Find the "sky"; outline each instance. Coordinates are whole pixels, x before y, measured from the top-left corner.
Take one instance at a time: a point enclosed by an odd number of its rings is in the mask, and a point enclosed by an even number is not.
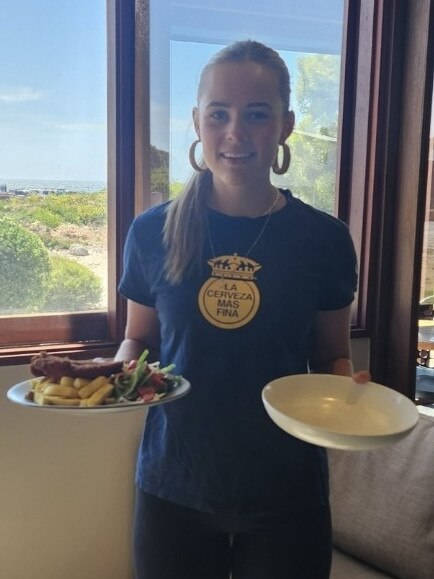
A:
[[[8,179],[44,179],[98,181],[106,181],[107,168],[106,35],[106,0],[23,0],[16,2],[0,1],[1,43],[0,70],[0,181]],[[158,26],[152,20],[151,49],[155,74],[151,74],[151,142],[158,147],[177,152],[171,155],[171,178],[184,180],[190,172],[187,162],[188,149],[194,137],[191,121],[191,109],[194,104],[199,72],[211,55],[221,47],[217,44],[171,41],[160,30],[169,27],[161,8],[170,4],[153,0],[155,18],[160,18]],[[297,52],[281,52],[293,77],[295,73]],[[434,116],[431,125],[431,134],[434,134]],[[156,73],[167,69],[168,75]],[[210,28],[210,35],[217,34]],[[294,6],[301,6],[292,0]]]
[[[106,180],[107,165],[106,106],[106,15],[105,0],[22,0],[15,2],[0,0],[1,39],[0,78],[0,180],[13,179]]]

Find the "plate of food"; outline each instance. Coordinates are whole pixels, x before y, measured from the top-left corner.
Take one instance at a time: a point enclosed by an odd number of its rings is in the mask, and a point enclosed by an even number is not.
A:
[[[147,358],[149,353],[146,349],[139,358],[128,363],[109,359],[95,360],[72,360],[68,357],[57,356],[42,352],[31,359],[30,370],[34,378],[15,385],[8,390],[7,396],[10,401],[27,407],[52,411],[67,411],[86,414],[93,412],[114,412],[127,411],[171,402],[180,398],[190,391],[190,383],[181,376],[173,374],[174,365],[161,368],[159,362],[148,363]]]
[[[416,405],[409,399],[391,388],[372,382],[358,384],[350,377],[321,374],[304,374],[281,377],[267,384],[262,391],[262,401],[269,416],[279,427],[289,434],[304,441],[323,447],[347,450],[367,450],[381,447],[398,441],[408,435],[418,422],[419,415]]]

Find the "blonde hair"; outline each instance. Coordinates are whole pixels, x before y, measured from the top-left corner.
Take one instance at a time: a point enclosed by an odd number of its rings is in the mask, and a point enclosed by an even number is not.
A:
[[[179,284],[185,275],[192,272],[200,264],[203,253],[207,230],[207,200],[212,184],[212,175],[208,168],[202,172],[193,174],[182,193],[168,206],[164,229],[164,243],[167,249],[167,256],[165,266],[166,279],[173,284]],[[198,101],[202,92],[208,72],[216,65],[237,62],[254,62],[262,65],[275,72],[278,80],[279,93],[284,107],[284,111],[288,111],[290,103],[290,79],[288,70],[284,61],[276,51],[258,42],[252,40],[238,41],[216,53],[203,69],[200,78],[198,88]]]

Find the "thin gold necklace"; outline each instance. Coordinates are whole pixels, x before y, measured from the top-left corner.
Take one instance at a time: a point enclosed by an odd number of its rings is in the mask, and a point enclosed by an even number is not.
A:
[[[262,217],[266,216],[266,218],[259,233],[247,251],[243,255],[243,257],[248,257],[257,244],[260,240],[266,229],[270,220],[272,214],[277,205],[279,199],[280,193],[278,188],[274,187],[276,194],[272,204],[268,210],[263,214],[259,216]],[[208,217],[206,221],[209,241],[213,258],[217,257],[211,234],[209,222]]]

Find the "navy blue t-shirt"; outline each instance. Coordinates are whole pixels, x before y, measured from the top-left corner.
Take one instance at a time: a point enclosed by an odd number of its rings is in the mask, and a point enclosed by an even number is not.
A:
[[[278,428],[267,415],[261,400],[262,387],[279,376],[308,372],[308,351],[312,325],[318,311],[343,308],[352,302],[357,282],[355,251],[347,227],[337,219],[307,205],[286,192],[287,206],[272,214],[266,229],[250,254],[246,254],[261,230],[266,218],[231,217],[208,209],[211,243],[206,242],[201,270],[188,276],[178,285],[171,285],[165,280],[163,268],[165,252],[162,241],[162,232],[167,204],[154,207],[136,218],[130,229],[125,248],[124,272],[119,288],[120,293],[134,302],[157,308],[161,330],[161,364],[176,363],[176,371],[192,383],[192,390],[187,396],[169,404],[150,408],[138,458],[136,481],[141,489],[158,497],[207,512],[242,514],[282,514],[326,504],[328,499],[327,460],[325,450],[292,437]]]

